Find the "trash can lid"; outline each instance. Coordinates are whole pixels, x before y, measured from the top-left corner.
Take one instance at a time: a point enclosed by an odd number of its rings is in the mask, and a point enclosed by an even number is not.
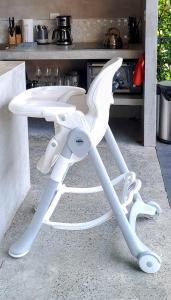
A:
[[[163,80],[165,81],[161,81],[157,84],[162,87],[171,88],[171,80]]]
[[[158,85],[160,89],[161,94],[164,96],[165,100],[171,101],[171,80],[169,81],[162,81],[158,83]]]

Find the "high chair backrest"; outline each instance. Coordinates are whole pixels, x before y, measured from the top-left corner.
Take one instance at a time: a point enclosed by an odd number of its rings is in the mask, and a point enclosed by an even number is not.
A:
[[[87,94],[87,104],[89,108],[89,112],[86,116],[88,122],[90,126],[91,135],[93,142],[97,145],[103,137],[107,128],[108,124],[109,114],[110,105],[114,103],[112,91],[112,83],[113,77],[122,64],[122,58],[113,58],[105,64],[101,71],[93,81],[91,84]]]

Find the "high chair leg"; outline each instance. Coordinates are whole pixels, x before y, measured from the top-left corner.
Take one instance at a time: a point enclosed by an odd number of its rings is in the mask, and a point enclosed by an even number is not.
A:
[[[154,253],[150,250],[140,241],[135,232],[132,228],[124,212],[121,204],[113,186],[112,185],[109,177],[104,166],[99,154],[95,146],[91,145],[90,149],[89,154],[91,158],[97,174],[101,182],[101,184],[109,202],[122,232],[126,242],[133,256],[134,256],[138,259],[140,268],[145,272],[150,273],[154,273],[158,271],[160,267],[160,259],[158,255]]]
[[[116,163],[121,174],[124,173],[128,172],[129,170],[123,157],[121,152],[119,148],[112,132],[109,126],[108,124],[108,126],[105,135],[105,139],[108,145]]]
[[[134,203],[130,217],[131,225],[132,223],[134,228],[135,226],[135,221],[138,215],[142,216],[143,215],[151,217],[155,217],[160,214],[161,210],[159,206],[156,202],[152,201],[150,201],[147,203],[144,202],[139,192],[135,194],[134,199]],[[124,159],[115,139],[113,134],[109,126],[108,127],[105,134],[105,139],[108,145],[116,163],[121,174],[128,172],[129,172],[129,170]],[[134,210],[134,206],[135,204],[135,208]]]
[[[48,183],[48,185],[43,196],[42,195],[42,199],[39,204],[31,222],[24,233],[17,242],[16,242],[10,247],[9,251],[9,255],[13,257],[18,258],[22,257],[28,253],[31,247],[33,242],[37,235],[41,227],[43,220],[44,217],[47,211],[50,204],[56,193],[58,188],[58,184],[54,181],[50,179]]]
[[[53,200],[56,195],[57,198],[58,194],[56,193],[61,192],[61,184],[63,181],[65,177],[68,170],[70,164],[70,160],[61,155],[58,159],[54,167],[46,189],[39,204],[31,222],[26,230],[19,240],[10,247],[9,251],[9,255],[15,258],[19,258],[22,257],[28,253],[40,229],[45,217],[49,207]],[[66,153],[64,152],[67,152],[67,156],[71,156],[69,151],[65,151],[65,146],[63,151],[65,155]]]

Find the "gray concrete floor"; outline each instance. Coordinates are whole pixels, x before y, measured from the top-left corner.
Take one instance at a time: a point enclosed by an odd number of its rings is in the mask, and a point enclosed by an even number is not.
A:
[[[9,247],[20,235],[33,216],[33,206],[37,204],[46,182],[46,176],[42,176],[36,169],[36,163],[47,144],[48,136],[35,136],[33,130],[30,139],[30,154],[32,187],[27,197],[17,213],[10,228],[1,244],[0,255],[0,299],[5,300],[54,300],[75,300],[85,299],[112,300],[116,299],[133,300],[162,300],[171,300],[171,287],[170,283],[171,273],[171,212],[169,208],[155,149],[143,147],[135,141],[138,135],[124,135],[123,125],[116,129],[120,147],[130,169],[136,171],[143,184],[141,194],[145,200],[155,200],[161,205],[163,212],[158,220],[142,220],[138,222],[137,231],[144,242],[162,257],[162,266],[159,272],[153,275],[147,275],[139,270],[136,260],[131,256],[120,231],[114,218],[105,224],[90,230],[81,232],[75,232],[59,231],[43,226],[29,254],[21,259],[11,259],[7,253]],[[63,221],[72,221],[89,220],[107,210],[108,204],[105,198],[100,194],[87,197],[67,195],[62,198],[58,208],[54,214],[53,219]],[[87,159],[72,167],[66,180],[68,184],[76,184],[84,186],[89,186],[97,183],[96,177],[90,161]],[[107,149],[104,140],[99,146],[99,150],[111,176],[118,174],[110,153]],[[135,123],[130,123],[128,127],[125,123],[125,128],[135,128]]]

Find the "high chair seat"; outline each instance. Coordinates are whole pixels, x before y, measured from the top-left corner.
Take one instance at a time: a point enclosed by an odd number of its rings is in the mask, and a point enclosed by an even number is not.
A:
[[[122,58],[114,58],[105,64],[101,71],[91,84],[86,95],[84,89],[73,87],[45,87],[32,89],[24,92],[14,98],[8,107],[12,112],[17,114],[31,117],[44,118],[48,121],[53,121],[55,128],[55,134],[48,143],[45,153],[40,159],[37,166],[40,171],[46,174],[51,172],[47,186],[40,202],[31,222],[24,233],[19,240],[10,247],[9,252],[10,256],[17,258],[24,256],[29,252],[34,241],[42,225],[45,224],[56,229],[71,230],[85,230],[101,224],[109,220],[114,215],[122,232],[128,247],[131,253],[138,261],[139,266],[141,270],[147,273],[156,273],[160,268],[161,262],[159,256],[148,248],[145,244],[141,242],[136,233],[136,221],[139,216],[143,216],[154,218],[159,215],[161,211],[159,206],[155,201],[145,202],[143,201],[139,192],[141,186],[141,182],[136,176],[135,172],[130,172],[108,125],[110,105],[113,103],[112,84],[113,77],[122,64]],[[102,192],[103,191],[112,209],[96,219],[80,223],[75,223],[53,222],[50,219],[61,197],[64,193],[85,194]],[[67,186],[63,183],[70,167],[77,162],[79,168],[79,162],[88,155],[91,160],[101,184],[100,186],[85,188]],[[108,175],[99,153],[97,147],[102,138],[105,138],[106,142],[109,147],[121,175],[111,180]],[[86,103],[88,110],[87,112],[77,108],[82,100]],[[114,186],[122,182],[123,188],[118,196]],[[76,105],[72,101],[74,97],[80,98]]]

